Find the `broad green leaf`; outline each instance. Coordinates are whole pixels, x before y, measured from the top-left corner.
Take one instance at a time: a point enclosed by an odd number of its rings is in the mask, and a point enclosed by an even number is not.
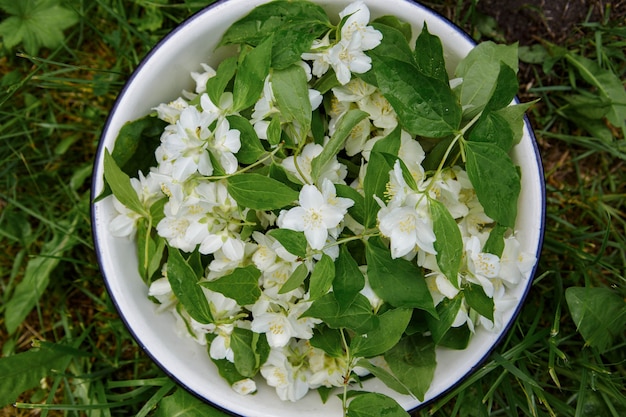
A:
[[[15,402],[19,395],[26,391],[39,385],[42,379],[51,374],[53,370],[58,373],[63,373],[68,364],[69,360],[76,355],[69,350],[63,349],[57,349],[58,345],[46,344],[42,344],[41,347],[33,348],[25,352],[6,357],[0,358],[0,407],[6,406]]]
[[[237,129],[240,133],[240,138],[241,146],[236,155],[238,161],[243,164],[251,164],[257,161],[266,152],[249,120],[243,117],[236,115],[231,115],[227,117],[231,129]]]
[[[517,203],[521,188],[521,180],[518,170],[507,153],[498,146],[490,143],[475,142],[467,141],[465,147],[467,161],[466,168],[470,180],[475,189],[478,199],[488,216],[503,226],[514,228],[517,215]]]
[[[78,221],[78,217],[70,224],[63,221],[59,223],[68,231],[64,233],[58,231],[54,234],[51,240],[43,244],[40,254],[29,259],[22,280],[17,284],[13,293],[4,306],[4,323],[9,335],[13,334],[31,311],[37,304],[40,298],[45,292],[49,284],[51,274],[63,258],[66,252],[70,250],[77,242],[74,232]]]
[[[318,318],[324,321],[329,328],[336,329],[347,328],[361,334],[367,333],[378,325],[378,317],[373,314],[369,301],[365,296],[358,294],[355,298],[353,303],[346,309],[341,309],[340,306],[333,293],[328,293],[312,303],[311,307],[300,317],[313,317]]]
[[[227,417],[228,415],[209,405],[182,388],[177,388],[174,393],[164,398],[159,402],[155,415],[157,417],[217,417]]]
[[[368,358],[380,355],[392,348],[401,338],[412,316],[412,309],[393,309],[385,312],[379,316],[379,326],[366,334],[367,335],[356,336],[351,340],[350,347],[351,354],[355,357],[364,357]]]
[[[507,227],[496,224],[489,234],[489,236],[483,247],[482,251],[486,253],[490,253],[495,255],[501,257],[503,252],[505,243],[504,240],[504,236],[508,229]]]
[[[589,59],[569,52],[565,57],[569,63],[577,69],[585,81],[597,88],[601,95],[609,99],[611,103],[611,108],[606,117],[615,126],[621,129],[626,136],[626,91],[622,80],[612,71],[601,68],[598,63]]]
[[[280,115],[274,114],[271,119],[270,123],[267,130],[267,138],[268,142],[272,145],[277,145],[281,142],[282,136],[282,130],[281,126]]]
[[[161,268],[166,241],[158,236],[153,236],[147,229],[148,221],[143,218],[138,221],[137,228],[137,243],[138,267],[140,276],[147,282],[149,282],[151,277]]]
[[[221,377],[225,380],[231,385],[246,378],[246,377],[240,374],[234,364],[226,359],[220,359],[218,360],[211,358],[213,363],[215,364]]]
[[[336,193],[338,197],[348,198],[354,201],[354,205],[349,208],[348,212],[358,223],[363,224],[365,220],[365,201],[363,196],[355,189],[347,185],[343,184],[335,184]]]
[[[373,197],[376,196],[384,201],[385,197],[386,186],[389,181],[389,172],[393,169],[393,165],[390,165],[388,160],[380,153],[387,153],[393,155],[397,155],[400,147],[400,129],[395,129],[388,136],[376,143],[371,151],[366,173],[363,180],[364,198],[365,207],[364,208],[365,221],[363,225],[367,228],[374,227],[376,223],[376,218],[380,207],[378,203]]]
[[[307,258],[307,240],[303,233],[287,229],[271,229],[267,234],[280,242],[281,244],[288,252],[301,258]]]
[[[235,77],[233,89],[233,112],[238,112],[255,104],[263,91],[265,80],[269,74],[270,68],[271,54],[274,37],[270,36],[260,43],[251,51],[247,53],[239,67]]]
[[[294,271],[289,278],[281,287],[278,294],[284,294],[288,292],[292,291],[298,288],[302,285],[309,273],[307,266],[302,262]]]
[[[371,23],[374,25],[379,25],[377,24],[388,26],[400,32],[404,37],[407,43],[412,39],[412,28],[410,24],[400,19],[396,16],[390,15],[386,15],[377,18]]]
[[[104,176],[114,195],[123,205],[141,215],[145,217],[149,217],[149,214],[141,202],[136,192],[131,184],[129,176],[120,169],[107,149],[105,149],[104,158]]]
[[[274,70],[271,76],[272,90],[276,100],[277,106],[281,113],[281,120],[291,122],[297,122],[299,133],[299,137],[293,139],[297,142],[305,139],[311,127],[312,113],[311,103],[309,97],[309,89],[304,69],[299,65],[293,65],[282,70]]]
[[[311,2],[281,0],[272,2],[256,7],[246,16],[233,24],[225,33],[220,44],[240,44],[244,43],[255,45],[272,35],[281,42],[275,42],[272,53],[272,64],[274,68],[282,69],[299,61],[301,55],[309,49],[313,40],[321,36],[332,27],[327,15],[323,8]]]
[[[487,41],[479,44],[460,62],[455,71],[455,77],[464,79],[458,90],[459,99],[464,109],[464,117],[470,119],[482,111],[492,95],[497,82],[500,69],[501,61],[517,73],[518,61],[517,44],[509,45],[502,45]]]
[[[458,275],[463,255],[463,241],[459,227],[447,208],[437,200],[431,199],[429,202],[430,212],[433,222],[433,229],[436,239],[434,243],[434,247],[437,252],[436,257],[437,263],[441,271],[454,286],[458,288]]]
[[[502,61],[500,61],[500,67],[494,88],[492,93],[484,108],[483,112],[487,114],[505,107],[511,104],[517,93],[519,88],[519,83],[517,77],[517,71]]]
[[[322,350],[327,354],[332,357],[340,358],[345,356],[343,341],[341,334],[341,330],[337,329],[333,329],[322,325],[316,325],[313,330],[313,337],[309,340],[311,345]]]
[[[213,291],[218,292],[229,298],[234,299],[240,305],[245,305],[254,304],[261,295],[261,290],[258,284],[258,279],[262,273],[253,265],[236,268],[229,274],[212,281],[201,281],[200,285]]]
[[[398,393],[406,395],[410,395],[409,391],[395,376],[388,371],[382,367],[374,365],[370,360],[366,359],[361,359],[357,362],[357,366],[361,367],[369,371],[373,375],[377,378],[381,380],[384,384]]]
[[[325,144],[321,153],[312,160],[311,165],[311,175],[314,182],[316,182],[320,173],[327,163],[336,156],[338,152],[342,149],[346,139],[357,124],[369,115],[368,113],[357,109],[350,110],[341,117],[337,123],[335,130],[329,141]]]
[[[578,287],[570,287],[565,291],[566,300],[573,320],[587,345],[597,348],[602,354],[612,347],[614,341],[624,334],[626,323],[626,304],[623,298],[616,292],[608,288]]]
[[[198,278],[194,271],[184,258],[179,250],[168,246],[167,277],[174,293],[182,305],[192,318],[201,323],[208,324],[213,322],[213,318],[208,301],[202,289],[198,284]]]
[[[407,387],[412,394],[421,401],[423,401],[425,394],[430,387],[433,378],[436,365],[435,345],[431,340],[420,335],[416,335],[403,338],[389,351],[383,355],[393,374],[403,385]]]
[[[462,112],[459,102],[447,83],[425,75],[412,64],[391,58],[379,59],[374,55],[372,59],[372,69],[375,73],[378,86],[397,114],[401,126],[408,132],[414,135],[437,138],[448,136],[456,132],[460,125]]]
[[[432,297],[427,287],[422,270],[415,263],[402,258],[393,259],[389,249],[385,246],[380,238],[370,238],[366,246],[367,272],[368,279],[373,291],[383,300],[398,308],[416,308],[424,310],[436,317],[436,313]]]
[[[152,116],[145,116],[145,117],[125,123],[121,128],[115,141],[115,146],[111,154],[118,167],[123,171],[130,176],[136,176],[139,169],[146,174],[150,166],[155,166],[154,150],[160,143],[160,137],[167,123],[162,120]]]
[[[424,22],[424,26],[421,33],[416,40],[414,51],[415,60],[417,67],[423,74],[441,81],[447,84],[449,83],[448,73],[447,73],[441,40],[438,36],[429,33],[426,22]]]
[[[473,334],[467,324],[457,327],[453,327],[448,330],[442,338],[436,345],[440,346],[452,349],[461,350],[466,349]]]
[[[320,260],[316,262],[309,280],[309,290],[310,300],[315,300],[326,294],[332,286],[333,281],[335,277],[335,262],[326,254],[322,254]]]
[[[236,55],[225,59],[221,62],[217,68],[215,76],[208,78],[206,85],[206,91],[209,97],[214,104],[219,103],[222,95],[233,77],[234,77],[237,70],[238,58]]]
[[[239,205],[255,210],[273,210],[280,209],[298,200],[299,193],[286,185],[278,181],[263,175],[252,173],[246,173],[232,176],[228,178],[228,193],[235,199]]]
[[[371,26],[382,33],[383,37],[380,44],[372,50],[365,53],[373,59],[375,57],[381,61],[391,58],[406,62],[415,66],[414,56],[405,32],[398,28],[389,25],[384,22],[380,23],[374,21]],[[363,74],[357,74],[357,76],[367,83],[373,85],[378,86],[375,69],[373,69]]]
[[[459,295],[452,299],[445,298],[436,306],[438,318],[434,318],[430,316],[426,316],[426,320],[428,324],[428,328],[430,329],[434,343],[438,345],[450,329],[463,302],[463,296]]]
[[[464,287],[463,292],[466,301],[469,306],[481,315],[492,321],[494,318],[494,309],[495,307],[493,299],[487,296],[480,285],[470,283]]]
[[[350,306],[365,284],[365,279],[356,262],[350,254],[346,245],[341,245],[338,258],[335,261],[335,275],[332,286],[334,295],[340,306],[340,311],[344,311]]]
[[[519,143],[523,135],[523,130],[525,122],[524,115],[526,112],[536,101],[513,105],[510,105],[494,112],[493,114],[496,114],[506,120],[513,134],[513,145]]]
[[[260,367],[265,361],[269,354],[270,348],[267,342],[265,334],[259,334],[245,328],[235,327],[230,337],[230,346],[233,350],[235,367],[240,374],[246,377],[254,377],[257,373]]]
[[[479,142],[491,143],[499,147],[506,152],[509,152],[515,141],[515,135],[508,120],[496,112],[484,114],[471,130],[467,140]]]
[[[2,37],[4,46],[9,49],[21,43],[28,54],[36,56],[41,47],[55,48],[63,44],[65,38],[63,31],[78,22],[78,15],[72,10],[61,6],[59,0],[21,0],[17,2],[4,1],[0,5],[8,14],[0,24],[0,33]]]
[[[366,394],[359,395],[350,401],[346,416],[349,417],[379,417],[383,416],[388,417],[409,417],[410,415],[392,398],[380,393],[364,393]]]

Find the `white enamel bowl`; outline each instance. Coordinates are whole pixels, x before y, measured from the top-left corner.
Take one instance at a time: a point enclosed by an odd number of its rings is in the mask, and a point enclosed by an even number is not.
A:
[[[112,237],[107,229],[114,213],[111,201],[105,200],[92,205],[92,224],[96,249],[108,291],[122,318],[142,349],[169,375],[192,393],[220,408],[236,415],[260,417],[281,416],[318,417],[322,415],[341,415],[341,402],[332,396],[324,405],[314,391],[296,403],[281,402],[271,387],[258,383],[258,394],[251,396],[240,396],[219,376],[205,349],[189,339],[179,338],[175,332],[174,318],[168,314],[157,314],[153,303],[147,299],[147,288],[138,274],[135,244],[129,240]],[[224,51],[214,51],[224,31],[233,23],[265,0],[228,0],[215,3],[184,22],[157,45],[137,68],[119,96],[104,128],[95,161],[92,190],[94,198],[103,190],[103,160],[105,148],[112,149],[122,124],[146,115],[152,107],[178,97],[182,89],[193,90],[190,71],[201,71],[200,62],[206,62],[215,67],[224,57]],[[505,317],[503,330],[496,334],[478,331],[465,351],[437,350],[438,365],[432,385],[423,404],[412,397],[397,395],[374,378],[365,383],[365,390],[383,392],[396,398],[405,409],[412,410],[433,400],[451,389],[480,366],[507,331],[520,310],[532,280],[534,269],[513,294],[519,299],[519,305]],[[512,156],[522,171],[522,192],[519,199],[518,236],[524,250],[539,257],[544,225],[545,191],[541,161],[531,128],[526,121],[522,141],[514,148]],[[450,71],[475,45],[465,33],[444,18],[425,7],[408,0],[365,0],[374,18],[389,14],[399,16],[413,25],[414,34],[418,34],[426,20],[430,32],[441,37]],[[350,0],[318,0],[333,17],[348,4]]]

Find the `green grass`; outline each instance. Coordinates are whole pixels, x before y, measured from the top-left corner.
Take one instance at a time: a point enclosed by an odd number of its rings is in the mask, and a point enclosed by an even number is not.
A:
[[[141,59],[160,38],[208,1],[74,0],[63,3],[78,14],[77,23],[64,31],[66,41],[56,48],[41,48],[36,54],[0,45],[0,318],[0,398],[7,398],[9,388],[25,387],[14,394],[18,403],[0,408],[0,416],[27,416],[35,412],[44,416],[145,416],[170,405],[176,388],[134,342],[118,316],[104,288],[91,237],[89,212],[91,167],[101,129],[118,91]],[[626,416],[626,343],[623,320],[600,314],[611,305],[624,315],[626,291],[626,141],[622,128],[607,121],[607,114],[588,114],[606,103],[602,87],[586,79],[568,56],[589,58],[618,80],[626,79],[626,30],[617,24],[624,21],[624,11],[615,9],[598,19],[588,18],[577,25],[576,34],[558,47],[538,41],[533,49],[523,49],[520,96],[524,101],[541,99],[530,113],[545,167],[548,206],[545,242],[537,274],[524,309],[510,332],[482,368],[446,396],[415,415],[462,416]],[[504,38],[496,23],[478,12],[479,1],[447,1],[433,6],[481,40]],[[575,323],[577,307],[572,307],[573,287],[585,288],[580,299],[590,315]],[[27,351],[39,358],[9,380],[5,375]],[[9,16],[0,11],[0,21]],[[576,107],[578,98],[586,105]]]

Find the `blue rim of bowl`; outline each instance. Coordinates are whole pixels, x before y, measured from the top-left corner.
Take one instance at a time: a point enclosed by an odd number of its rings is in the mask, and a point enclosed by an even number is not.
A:
[[[536,273],[543,244],[545,232],[546,200],[546,191],[542,160],[535,135],[533,129],[527,116],[524,116],[524,122],[530,137],[538,167],[538,173],[541,185],[541,219],[537,250],[535,255],[537,260],[529,276],[528,282],[511,318],[496,340],[482,358],[453,384],[432,398],[419,404],[406,412],[412,413],[429,405],[444,397],[455,389],[482,366],[510,331],[522,309],[531,287]],[[97,260],[104,279],[105,286],[108,293],[112,294],[111,287],[101,260],[102,258],[97,238],[98,232],[95,226],[95,218],[94,201],[97,196],[95,188],[96,181],[103,173],[98,165],[105,148],[103,139],[109,130],[111,119],[120,102],[124,97],[129,87],[137,75],[159,48],[185,26],[217,6],[228,2],[230,0],[218,0],[195,13],[186,19],[163,38],[148,52],[126,82],[117,98],[105,123],[96,152],[92,180],[90,214],[92,225],[92,234]],[[150,359],[169,377],[186,390],[198,398],[223,412],[233,416],[244,417],[214,403],[185,384],[165,367],[152,353],[149,348],[141,343],[141,339],[135,332],[119,306],[117,300],[112,296],[110,297],[123,323]],[[476,43],[470,35],[457,25],[439,13],[413,0],[404,0],[404,1],[445,22],[475,47]],[[517,96],[514,102],[519,103]]]

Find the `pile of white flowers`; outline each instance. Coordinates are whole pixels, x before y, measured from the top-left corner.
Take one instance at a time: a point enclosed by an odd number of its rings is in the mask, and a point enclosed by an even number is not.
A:
[[[253,271],[260,292],[244,305],[208,284],[200,287],[210,309],[211,322],[197,321],[176,294],[165,254],[154,277],[149,277],[149,296],[160,304],[159,310],[176,316],[179,334],[207,347],[212,360],[236,363],[232,334],[240,329],[264,336],[269,350],[260,354],[259,373],[283,400],[296,401],[315,388],[341,387],[370,372],[357,364],[360,358],[330,354],[310,340],[324,319],[306,313],[321,295],[312,296],[308,277],[315,273],[317,264],[337,261],[343,246],[376,238],[387,245],[392,261],[401,259],[420,267],[434,309],[446,300],[461,300],[448,327],[465,327],[473,333],[478,325],[493,331],[502,330],[502,316],[519,302],[507,291],[526,279],[536,260],[532,255],[523,252],[512,230],[502,233],[500,255],[484,251],[496,222],[486,214],[463,164],[441,164],[437,170],[426,170],[423,164],[427,154],[417,136],[407,132],[390,102],[380,89],[356,75],[367,73],[373,66],[368,52],[380,45],[384,34],[370,25],[370,12],[362,1],[354,2],[338,14],[342,24],[314,41],[297,64],[306,76],[311,111],[326,117],[321,138],[316,140],[312,128],[303,132],[299,118],[288,117],[276,95],[271,70],[264,78],[262,91],[253,105],[245,109],[236,108],[233,92],[226,88],[214,103],[207,91],[207,84],[220,71],[202,63],[202,72],[191,73],[196,89],[154,109],[159,119],[167,123],[155,152],[157,164],[129,181],[147,213],[157,205],[163,209],[155,218],[153,237],[165,246],[159,256],[175,249],[187,254],[198,253],[203,270],[200,283],[216,282],[238,270]],[[278,210],[246,207],[231,189],[231,177],[266,175],[270,171],[277,172],[291,185],[295,198]],[[396,132],[399,136],[399,149],[389,165],[384,194],[373,196],[377,210],[374,227],[366,226],[356,210],[358,203],[345,188],[366,198],[364,183],[378,143]],[[459,271],[452,279],[441,269],[433,213],[434,204],[445,208],[458,228],[463,247],[457,248]],[[113,236],[136,238],[139,221],[146,216],[126,206],[113,194],[113,204],[118,213],[109,226]],[[369,282],[367,264],[357,265],[364,283],[356,292],[368,299],[373,316],[388,310],[388,304]],[[487,317],[458,295],[469,286],[478,286],[493,303],[493,316]],[[357,110],[366,114],[352,125],[335,153],[322,155],[348,112]],[[255,161],[242,162],[237,158],[246,146],[244,135],[256,135],[262,149]],[[289,230],[305,237],[305,252],[292,249],[276,230]],[[245,395],[256,391],[256,381],[245,375],[231,383],[235,390]],[[326,91],[316,91],[317,81],[334,73],[337,81]],[[233,117],[248,119],[253,131],[234,127]],[[385,367],[381,354],[367,360]],[[334,291],[330,282],[321,292],[324,296]],[[275,127],[280,126],[277,141]]]

